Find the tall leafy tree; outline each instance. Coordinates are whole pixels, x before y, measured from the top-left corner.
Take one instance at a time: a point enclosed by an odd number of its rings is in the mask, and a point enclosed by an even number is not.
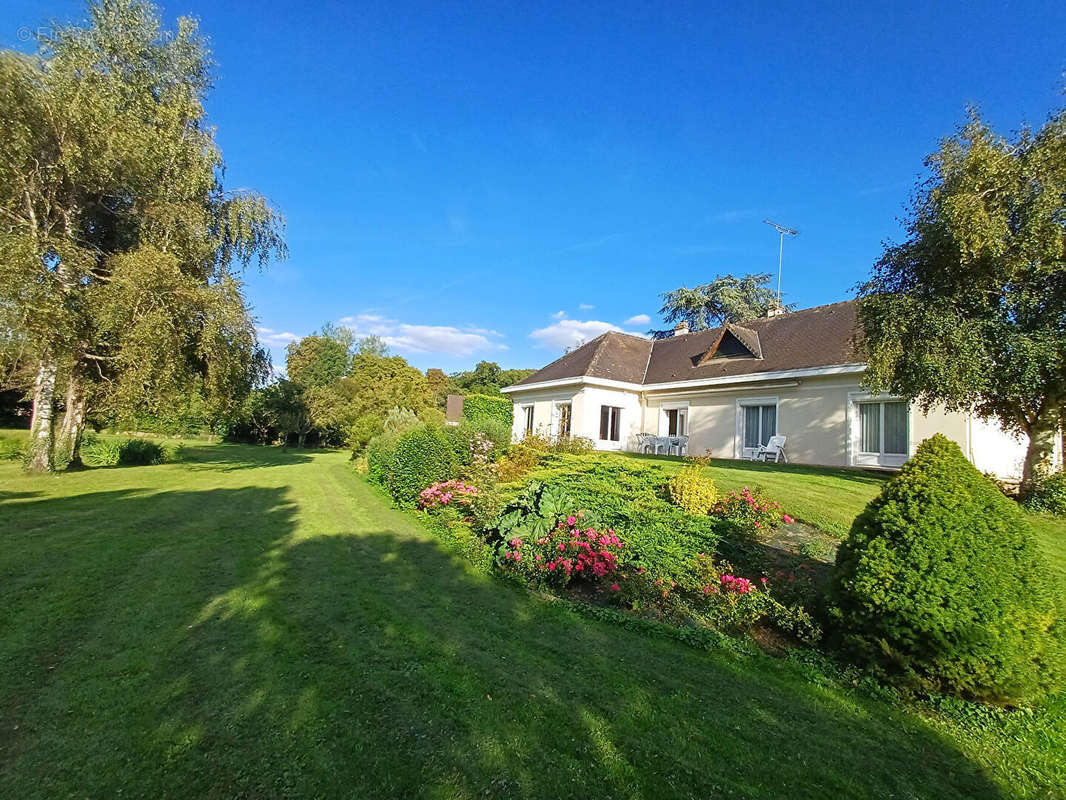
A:
[[[663,304],[660,313],[668,324],[686,322],[690,330],[695,331],[719,326],[731,322],[740,322],[765,316],[770,310],[779,306],[777,292],[770,287],[772,275],[765,273],[746,275],[738,278],[730,274],[718,276],[711,282],[691,288],[683,287],[662,294]],[[653,337],[662,338],[672,335],[672,329],[649,331]]]
[[[336,337],[334,329],[327,328],[323,333],[310,335],[289,344],[286,351],[287,357],[286,363],[288,378],[301,389],[305,390],[327,386],[341,379],[348,373],[352,363],[351,340],[342,336]],[[343,332],[347,329],[335,329]]]
[[[56,27],[32,56],[0,51],[0,320],[0,353],[32,393],[33,415],[27,467],[41,471],[53,469],[57,451],[75,460],[87,412],[128,415],[157,413],[198,386],[215,409],[232,408],[268,367],[244,300],[239,268],[284,253],[280,218],[262,197],[252,192],[226,192],[222,182],[224,164],[202,104],[211,83],[209,51],[193,20],[180,18],[174,31],[163,30],[156,9],[142,0],[99,0],[89,4],[87,23]],[[66,411],[57,427],[58,407]]]
[[[356,352],[363,355],[367,355],[379,357],[388,357],[390,353],[389,347],[385,340],[373,333],[362,338],[356,342]]]
[[[966,124],[926,160],[932,175],[916,192],[906,225],[907,237],[902,243],[887,245],[869,280],[859,287],[861,316],[869,362],[867,382],[873,389],[895,392],[927,407],[936,404],[998,420],[1004,427],[1030,437],[1023,478],[1028,481],[1049,461],[1066,402],[1066,110],[1053,116],[1037,131],[1025,129],[1011,139],[996,134],[973,109]]]
[[[473,370],[455,373],[450,376],[453,387],[463,394],[483,394],[492,395],[499,394],[500,389],[514,384],[536,371],[521,369],[502,369],[498,363],[483,360],[477,363]]]

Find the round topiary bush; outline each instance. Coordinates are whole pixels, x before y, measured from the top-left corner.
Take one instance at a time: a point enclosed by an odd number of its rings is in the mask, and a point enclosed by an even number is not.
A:
[[[429,426],[422,426],[403,433],[399,438],[385,467],[385,483],[394,499],[402,505],[412,505],[422,490],[432,484],[454,478],[456,474],[455,456],[449,439],[441,429]]]
[[[839,551],[830,590],[829,615],[846,650],[884,678],[907,687],[941,691],[979,700],[1008,704],[1039,697],[1054,682],[1062,656],[1061,622],[1057,622],[1052,583],[1031,529],[1016,504],[971,465],[956,444],[938,434],[923,442],[898,474],[857,518]]]

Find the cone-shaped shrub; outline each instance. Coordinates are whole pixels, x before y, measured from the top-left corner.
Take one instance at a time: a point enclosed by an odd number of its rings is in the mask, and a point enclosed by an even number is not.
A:
[[[970,464],[956,444],[939,434],[923,442],[897,475],[855,521],[838,555],[830,592],[830,616],[847,651],[885,678],[912,688],[931,689],[990,702],[1009,704],[1038,697],[1052,684],[1061,659],[1061,622],[1057,623],[1052,584],[1030,528],[1018,507]]]

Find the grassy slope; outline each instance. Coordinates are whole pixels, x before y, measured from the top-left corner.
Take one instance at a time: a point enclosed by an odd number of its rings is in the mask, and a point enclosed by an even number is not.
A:
[[[1063,708],[993,724],[991,732],[920,717],[834,684],[798,664],[723,652],[707,653],[579,617],[510,585],[479,575],[443,550],[411,518],[390,509],[335,453],[302,453],[233,446],[204,446],[192,449],[192,464],[104,469],[46,478],[22,477],[14,464],[0,464],[0,577],[5,605],[0,625],[0,797],[129,796],[606,797],[1048,797],[1065,782]]]

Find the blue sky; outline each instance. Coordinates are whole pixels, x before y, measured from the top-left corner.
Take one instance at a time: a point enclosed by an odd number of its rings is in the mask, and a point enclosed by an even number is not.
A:
[[[591,338],[611,326],[639,332],[656,323],[660,292],[729,272],[776,271],[777,235],[761,222],[768,217],[801,230],[785,244],[784,291],[800,307],[846,299],[880,252],[882,240],[899,236],[899,218],[926,154],[963,119],[966,104],[975,102],[1002,132],[1041,122],[1064,101],[1066,3],[917,2],[792,4],[626,3],[325,3],[317,5],[170,0],[161,6],[168,21],[183,13],[199,18],[220,66],[208,108],[228,165],[227,183],[262,190],[287,216],[290,259],[248,276],[248,296],[279,364],[285,341],[333,320],[385,338],[415,365],[456,371],[485,358],[509,367],[540,367],[576,338]],[[0,2],[0,45],[21,47],[19,28],[83,16],[78,2]]]

